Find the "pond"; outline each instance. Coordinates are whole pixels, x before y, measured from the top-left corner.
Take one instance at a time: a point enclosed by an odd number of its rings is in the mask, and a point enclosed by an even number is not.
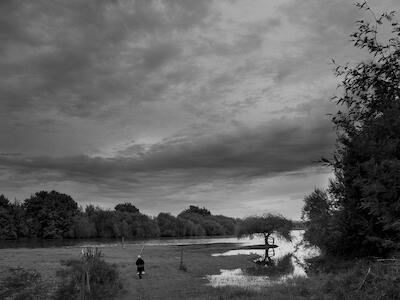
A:
[[[219,274],[207,275],[206,278],[211,286],[215,287],[232,286],[258,289],[262,287],[284,282],[290,278],[299,277],[306,277],[305,266],[305,260],[319,254],[318,250],[314,248],[307,248],[302,244],[304,230],[295,230],[291,232],[292,237],[292,241],[290,242],[275,237],[275,244],[279,247],[266,249],[257,249],[256,245],[262,245],[264,242],[264,238],[252,239],[253,244],[244,246],[239,249],[234,249],[221,253],[215,253],[211,256],[222,256],[247,255],[252,258],[247,267],[240,269],[221,269]]]

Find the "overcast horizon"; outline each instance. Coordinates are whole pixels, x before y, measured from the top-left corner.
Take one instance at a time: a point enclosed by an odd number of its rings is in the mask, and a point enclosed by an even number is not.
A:
[[[54,190],[71,195],[80,205],[93,204],[112,209],[117,203],[131,202],[146,214],[155,215],[161,212],[170,212],[175,215],[190,205],[204,206],[216,214],[238,217],[271,212],[299,220],[304,197],[316,187],[326,188],[332,171],[316,162],[323,156],[330,156],[335,146],[335,131],[328,115],[338,110],[329,99],[337,93],[338,80],[333,74],[332,58],[339,64],[358,61],[364,55],[352,46],[349,35],[356,29],[355,22],[363,15],[349,0],[247,0],[102,1],[98,0],[78,1],[4,1],[0,3],[0,193],[11,199],[23,200],[41,190]],[[400,3],[394,0],[370,0],[369,5],[378,13],[399,9]]]

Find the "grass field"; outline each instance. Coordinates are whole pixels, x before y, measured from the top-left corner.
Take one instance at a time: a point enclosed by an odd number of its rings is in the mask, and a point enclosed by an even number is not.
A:
[[[212,253],[232,249],[232,244],[216,244],[212,245],[196,245],[184,246],[183,262],[188,271],[179,270],[181,250],[180,246],[146,246],[142,255],[146,263],[146,276],[141,280],[137,279],[135,262],[142,245],[126,245],[125,248],[119,247],[107,247],[101,248],[104,260],[117,265],[124,288],[124,294],[119,299],[188,299],[218,297],[218,290],[205,284],[209,282],[204,278],[208,274],[219,274],[219,269],[231,269],[244,267],[250,265],[249,256],[210,257]],[[13,249],[0,249],[0,270],[6,270],[10,267],[19,267],[37,270],[48,282],[55,282],[55,272],[61,268],[60,261],[75,258],[79,258],[81,249],[77,247],[69,248],[43,248],[29,249],[25,248]]]
[[[147,246],[142,255],[146,262],[146,276],[141,280],[137,279],[135,262],[137,254],[141,250],[141,245],[128,245],[124,248],[120,247],[107,247],[101,248],[104,259],[108,262],[116,264],[124,287],[123,294],[117,299],[257,299],[313,299],[317,300],[324,299],[364,299],[400,299],[400,266],[394,268],[393,264],[385,265],[362,260],[341,262],[329,260],[321,265],[326,266],[322,273],[316,274],[309,278],[296,278],[285,283],[255,290],[231,287],[215,288],[208,285],[205,276],[209,274],[219,274],[221,269],[228,269],[245,268],[251,265],[250,256],[241,255],[235,256],[222,256],[212,257],[211,253],[218,253],[232,249],[235,245],[229,244],[214,244],[210,245],[196,245],[184,246],[184,261],[187,271],[179,270],[180,260],[180,246]],[[60,261],[80,257],[80,247],[74,247],[70,248],[0,249],[0,278],[9,267],[20,267],[28,269],[34,269],[41,273],[45,280],[55,285],[55,272],[61,268]],[[330,270],[325,268],[330,265]]]

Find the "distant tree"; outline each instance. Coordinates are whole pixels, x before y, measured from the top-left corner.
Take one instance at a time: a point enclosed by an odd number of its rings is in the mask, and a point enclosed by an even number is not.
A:
[[[133,230],[134,232],[134,220],[135,218],[133,213],[121,211],[115,211],[117,212],[113,212],[113,216],[112,220],[113,226],[114,236],[119,238],[123,237],[130,238],[134,237]]]
[[[177,236],[183,237],[184,236],[203,236],[205,235],[205,231],[201,225],[195,223],[190,220],[184,218],[178,217],[177,218]]]
[[[205,216],[210,216],[211,214],[211,212],[207,209],[205,207],[201,208],[197,206],[190,205],[189,209],[184,210],[181,214],[181,215],[186,214],[197,214],[204,217]]]
[[[207,218],[202,222],[202,226],[204,229],[207,236],[212,236],[225,235],[225,231],[222,225],[214,220],[212,219]]]
[[[73,233],[71,237],[72,238],[93,238],[97,236],[97,233],[95,224],[90,220],[88,216],[84,214],[81,214],[74,217],[72,229]]]
[[[13,215],[18,238],[24,237],[28,237],[30,236],[30,232],[26,219],[26,215],[25,210],[23,204],[22,204],[17,201],[13,201],[15,202],[11,204],[12,215]]]
[[[258,235],[264,237],[266,247],[268,244],[268,239],[270,235],[274,233],[283,238],[290,241],[291,240],[291,236],[290,232],[292,228],[292,221],[282,216],[270,214],[266,214],[262,216],[253,216],[245,218],[239,225],[237,236],[240,237],[248,236],[252,237]]]
[[[0,239],[13,239],[17,238],[18,234],[17,235],[17,230],[13,214],[12,206],[9,201],[4,195],[0,195]]]
[[[115,219],[115,211],[105,210],[99,209],[95,209],[92,213],[90,218],[94,223],[96,228],[97,236],[97,237],[102,238],[113,238],[118,236],[120,234],[115,232],[115,225],[114,227]]]
[[[168,213],[159,213],[158,217],[157,215],[157,220],[158,226],[160,230],[160,235],[163,237],[170,237],[177,236],[178,234],[178,221],[175,217]]]
[[[125,203],[121,204],[117,204],[115,207],[116,212],[117,211],[124,212],[135,213],[139,213],[139,209],[134,206],[133,204],[129,203]]]
[[[87,205],[85,209],[85,214],[90,218],[94,215],[96,211],[100,210],[100,208],[93,206],[95,205],[89,204],[91,205]]]
[[[0,207],[3,208],[8,208],[10,207],[10,203],[8,199],[2,194],[0,196]]]
[[[156,219],[148,217],[148,216],[142,214],[138,214],[137,216],[136,223],[136,236],[139,237],[145,238],[152,237],[156,237],[160,235],[160,231]]]
[[[41,191],[30,197],[31,198],[25,200],[24,205],[27,223],[29,227],[32,236],[35,236],[43,238],[63,238],[70,230],[73,223],[73,218],[79,212],[77,203],[68,195],[59,193],[55,191],[48,192],[46,191]]]
[[[358,30],[351,35],[355,47],[366,50],[370,56],[363,61],[352,66],[348,64],[336,67],[336,74],[341,80],[340,86],[344,94],[334,99],[344,108],[334,115],[332,120],[337,129],[337,147],[332,160],[325,160],[333,167],[335,178],[330,185],[329,191],[335,206],[334,216],[338,225],[334,233],[330,238],[335,241],[331,244],[331,252],[346,255],[383,255],[400,247],[400,122],[400,26],[394,18],[394,12],[386,13],[376,17],[365,2],[356,5],[372,16],[373,22],[362,20],[358,21]],[[380,34],[381,30],[392,34],[388,39]],[[384,26],[391,29],[386,31]]]
[[[191,205],[189,208],[183,211],[178,215],[178,219],[183,219],[187,220],[196,225],[197,228],[195,229],[196,235],[209,235],[207,236],[216,235],[231,235],[235,233],[236,224],[237,222],[235,219],[220,215],[216,216],[211,214],[209,210],[205,208],[200,208],[196,206]],[[193,226],[190,226],[192,231],[194,230]]]
[[[237,222],[234,218],[228,217],[221,215],[215,215],[217,216],[212,216],[212,220],[218,223],[223,227],[225,236],[226,235],[234,235],[236,231]]]

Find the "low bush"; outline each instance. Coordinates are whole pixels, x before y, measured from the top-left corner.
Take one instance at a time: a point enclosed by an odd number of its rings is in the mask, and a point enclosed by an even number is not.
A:
[[[122,290],[122,285],[119,278],[116,266],[108,263],[101,258],[101,252],[95,248],[94,250],[90,249],[85,250],[80,260],[75,259],[62,262],[65,268],[56,273],[60,279],[60,283],[55,295],[55,299],[62,300],[74,299],[80,297],[87,299],[91,299],[95,300],[99,299],[114,299]]]

